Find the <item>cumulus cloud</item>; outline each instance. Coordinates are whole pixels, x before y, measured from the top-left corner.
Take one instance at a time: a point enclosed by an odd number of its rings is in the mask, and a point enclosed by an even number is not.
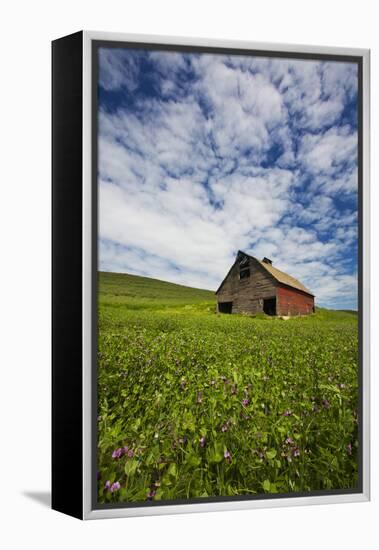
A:
[[[356,132],[351,132],[350,127],[344,126],[342,127],[332,128],[321,134],[306,134],[302,139],[300,144],[299,159],[302,162],[304,169],[308,170],[313,174],[329,174],[333,175],[338,174],[341,170],[351,166],[356,166],[357,158],[357,136]]]
[[[355,64],[188,53],[108,49],[101,48],[99,62],[99,250],[100,269],[139,274],[197,287],[216,289],[232,263],[237,250],[242,249],[258,257],[270,256],[277,267],[298,278],[315,293],[318,304],[333,307],[356,307],[357,282],[356,269],[357,227],[357,140],[356,117],[357,72]]]
[[[99,83],[102,88],[107,91],[125,88],[129,90],[135,90],[138,86],[139,63],[136,55],[132,56],[128,55],[128,52],[124,49],[101,48],[99,51]]]

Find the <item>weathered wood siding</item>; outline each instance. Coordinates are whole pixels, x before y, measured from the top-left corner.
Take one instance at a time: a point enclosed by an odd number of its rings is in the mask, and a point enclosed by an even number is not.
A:
[[[250,260],[249,266],[250,270],[250,277],[245,279],[240,280],[240,269],[238,261],[235,263],[224,283],[217,295],[218,302],[233,302],[232,313],[246,313],[253,314],[263,312],[263,299],[267,298],[276,297],[276,292],[278,284],[269,274],[254,261]]]
[[[277,291],[277,315],[285,316],[300,315],[306,315],[312,313],[314,310],[314,297],[295,289],[279,285]]]

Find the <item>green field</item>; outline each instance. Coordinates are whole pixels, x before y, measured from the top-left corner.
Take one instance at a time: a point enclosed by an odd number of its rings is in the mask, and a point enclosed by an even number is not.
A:
[[[102,503],[181,499],[215,496],[245,495],[354,488],[357,484],[358,325],[356,313],[319,309],[311,316],[286,320],[264,316],[222,315],[216,313],[214,293],[132,275],[99,273],[98,421],[98,501]]]

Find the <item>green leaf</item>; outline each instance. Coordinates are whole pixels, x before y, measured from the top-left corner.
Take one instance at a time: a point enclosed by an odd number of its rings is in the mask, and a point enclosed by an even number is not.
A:
[[[186,460],[186,463],[191,466],[194,467],[198,466],[201,462],[201,459],[195,455],[193,454],[191,455],[189,455]]]
[[[176,478],[178,474],[177,467],[176,463],[171,463],[168,469],[168,474],[175,478]]]
[[[141,424],[141,419],[139,418],[137,418],[133,425],[133,429],[136,431],[137,431]]]
[[[159,488],[156,492],[154,499],[157,500],[161,500],[163,495],[163,489],[161,488]]]
[[[138,460],[130,460],[126,462],[124,470],[125,470],[126,475],[131,476],[134,474],[139,464]]]
[[[223,458],[223,454],[221,448],[220,448],[217,446],[215,446],[214,449],[211,449],[208,454],[209,458],[209,461],[212,463],[216,463],[221,462]]]
[[[271,486],[270,481],[266,479],[263,483],[263,488],[265,492],[270,492],[270,488]]]
[[[278,452],[274,449],[272,449],[266,452],[266,454],[267,458],[271,460],[272,459],[276,457],[277,453]]]

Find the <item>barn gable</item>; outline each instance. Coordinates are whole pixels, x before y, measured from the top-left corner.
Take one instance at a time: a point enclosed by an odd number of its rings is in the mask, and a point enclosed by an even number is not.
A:
[[[293,277],[275,268],[269,259],[265,258],[261,261],[239,250],[233,265],[217,290],[218,311],[226,313],[256,313],[263,312],[273,315],[277,314],[282,315],[308,314],[314,311],[314,296],[303,284]]]
[[[275,298],[278,284],[274,277],[261,266],[259,261],[243,252],[239,251],[235,261],[216,292],[219,304],[227,304],[219,307],[219,311],[231,309],[230,313],[237,313],[241,312],[250,313],[256,313],[263,310],[263,299]]]

